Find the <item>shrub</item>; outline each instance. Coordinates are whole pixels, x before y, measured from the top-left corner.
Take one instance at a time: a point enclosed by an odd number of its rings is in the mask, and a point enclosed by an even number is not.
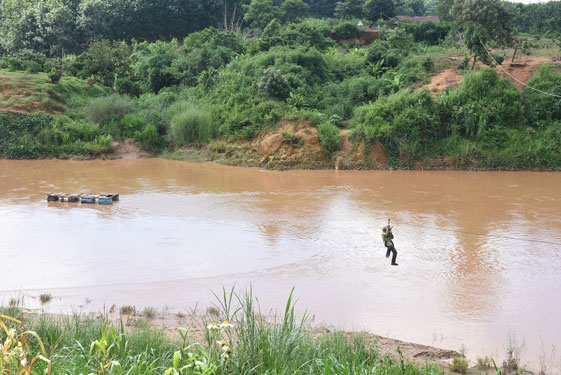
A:
[[[46,303],[50,302],[52,298],[52,295],[49,293],[44,293],[40,295],[40,299],[41,303],[45,304]]]
[[[302,137],[293,132],[286,131],[282,131],[282,135],[286,143],[293,146],[300,146],[302,145],[304,141]]]
[[[53,67],[48,75],[48,77],[53,84],[58,84],[62,76],[62,72],[60,71],[59,71]]]
[[[407,55],[414,45],[414,41],[411,35],[407,34],[403,29],[398,28],[388,34],[387,39],[388,44],[391,49],[394,49],[405,55]]]
[[[265,93],[269,96],[275,98],[283,100],[287,98],[290,92],[290,86],[286,78],[282,75],[280,71],[272,67],[264,70],[259,82],[257,86],[259,90]]]
[[[496,62],[498,65],[502,65],[502,64],[504,60],[504,55],[498,54],[493,54],[493,57]]]
[[[142,94],[142,90],[141,85],[137,82],[128,77],[121,78],[120,77],[115,79],[114,86],[115,91],[120,94],[129,95],[133,97],[138,97]]]
[[[461,63],[459,64],[458,68],[461,70],[466,70],[469,68],[470,64],[470,57],[466,55],[463,59]]]
[[[136,114],[126,114],[121,121],[121,136],[129,138],[139,139],[140,133],[146,125],[143,118]]]
[[[428,56],[424,58],[421,64],[425,71],[430,72],[432,72],[434,69],[435,64],[434,63],[433,59],[429,56]]]
[[[145,307],[144,312],[144,316],[149,319],[154,319],[156,316],[156,309],[153,307]]]
[[[125,315],[135,315],[136,313],[136,307],[132,305],[125,305],[120,308],[120,314]]]
[[[524,109],[529,126],[535,127],[546,122],[552,121],[561,120],[561,100],[557,97],[545,94],[526,88],[524,90]],[[538,73],[530,78],[528,85],[542,91],[556,95],[561,95],[561,73],[552,71],[551,65],[547,64],[539,66]]]
[[[196,143],[201,144],[206,143],[215,138],[218,134],[218,125],[214,121],[209,109],[202,106],[198,106],[190,102],[178,102],[170,108],[171,119],[169,125],[169,134],[171,142],[177,146]]]
[[[334,125],[330,123],[323,123],[317,126],[319,141],[323,148],[325,153],[329,156],[340,150],[341,146],[341,142],[338,128]]]
[[[381,40],[377,40],[368,48],[367,53],[367,61],[374,64],[378,62],[383,62],[380,64],[384,67],[394,67],[398,66],[401,60],[401,56],[398,50],[392,48],[387,41]]]
[[[468,361],[465,359],[461,357],[454,357],[450,368],[453,372],[457,372],[463,374],[467,373],[468,365]]]
[[[101,152],[110,150],[112,146],[113,138],[109,135],[100,135],[100,136],[96,138],[96,145],[99,146],[99,151]]]
[[[337,127],[342,127],[343,123],[343,118],[340,116],[336,114],[334,114],[329,118],[329,122]]]
[[[441,137],[440,123],[434,102],[428,89],[414,92],[401,91],[396,94],[386,97],[382,97],[374,103],[362,106],[356,109],[354,122],[355,128],[352,134],[356,141],[361,139],[368,143],[379,142],[384,145],[389,156],[395,160],[401,157],[409,161],[432,152],[438,144],[437,140]]]
[[[388,43],[383,40],[376,40],[368,47],[367,52],[367,61],[373,63],[384,59],[390,48]]]
[[[520,93],[514,84],[504,78],[499,77],[494,69],[483,69],[478,73],[468,74],[461,85],[456,89],[444,91],[438,98],[438,105],[442,123],[449,123],[451,132],[458,132],[461,136],[472,139],[482,139],[487,135],[492,135],[491,130],[497,128],[507,129],[520,127],[522,114]]]
[[[349,21],[344,21],[339,23],[334,27],[333,31],[334,35],[337,40],[343,40],[352,38],[360,36],[360,32],[355,22]]]
[[[446,38],[451,29],[451,25],[446,22],[440,22],[436,23],[431,21],[426,21],[419,24],[406,22],[402,25],[407,33],[411,34],[416,42],[423,42],[430,45],[437,45]]]
[[[161,143],[161,138],[155,126],[150,124],[145,126],[140,135],[140,139],[142,148],[149,151],[156,151],[159,147]]]
[[[86,110],[88,118],[100,126],[108,125],[112,121],[119,123],[126,114],[131,113],[135,110],[135,104],[129,97],[115,94],[110,96],[97,98],[90,102]]]
[[[486,356],[484,357],[478,357],[477,360],[477,366],[478,370],[482,371],[490,369],[493,367],[492,359],[490,357]]]

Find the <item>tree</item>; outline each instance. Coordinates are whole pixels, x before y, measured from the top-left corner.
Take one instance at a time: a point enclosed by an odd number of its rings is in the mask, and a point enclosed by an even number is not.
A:
[[[287,22],[295,22],[306,17],[309,12],[309,5],[305,3],[301,0],[285,0],[281,6],[281,10],[283,14],[283,19]]]
[[[243,4],[246,2],[243,0],[221,0],[218,5],[222,10],[221,21],[219,21],[223,23],[223,30],[228,31],[234,32],[240,29],[244,14],[243,13]]]
[[[490,39],[489,35],[484,28],[477,24],[473,23],[468,24],[464,25],[464,39],[466,46],[470,51],[473,56],[472,70],[475,66],[476,61],[478,57],[483,63],[484,63],[489,65],[491,61],[486,50],[484,46]]]
[[[339,18],[348,19],[358,18],[362,18],[363,14],[363,10],[364,2],[363,0],[343,0],[345,1],[340,1],[336,4],[335,11],[335,16]]]
[[[376,21],[381,18],[386,19],[394,17],[396,14],[396,10],[394,2],[391,0],[367,0],[364,6],[364,14],[366,18],[372,21]]]
[[[80,3],[77,19],[77,26],[83,33],[89,43],[105,39],[113,39],[113,34],[114,16],[116,12],[112,5],[107,0],[85,0]]]
[[[464,39],[474,58],[474,65],[477,57],[481,58],[483,62],[488,62],[487,55],[484,45],[489,42],[493,41],[500,46],[506,46],[511,44],[513,40],[514,21],[518,14],[518,9],[505,1],[499,0],[461,0],[455,2],[451,10],[454,20],[463,30]]]
[[[320,17],[333,17],[337,0],[305,0],[310,6],[310,13],[315,16]]]
[[[43,50],[52,54],[56,54],[63,48],[73,48],[75,31],[75,15],[72,11],[63,1],[57,0],[44,0],[39,2],[35,5],[36,35],[34,40],[41,44]]]
[[[408,0],[404,3],[410,8],[411,8],[416,16],[423,16],[425,13],[426,8],[425,7],[425,2],[422,0]]]
[[[42,0],[29,3],[23,0],[12,0],[1,3],[2,22],[0,24],[0,42],[3,48],[10,52],[16,52],[23,49],[28,49],[53,54],[60,51],[61,47],[70,48],[74,45],[75,27],[74,21],[75,16],[72,10],[62,0]]]
[[[438,0],[438,3],[435,10],[437,15],[443,20],[448,21],[452,21],[453,19],[452,13],[452,9],[454,5],[454,0]]]
[[[270,23],[274,19],[279,19],[281,15],[281,11],[279,7],[274,5],[273,0],[251,0],[250,4],[246,6],[247,11],[244,17],[245,22],[246,22],[251,26],[260,29],[262,29]]]
[[[159,92],[162,88],[172,86],[178,84],[178,80],[170,69],[174,60],[177,56],[179,46],[177,40],[173,40],[168,43],[161,41],[157,41],[154,43],[149,43],[145,42],[135,45],[133,57],[136,61],[135,68],[136,72],[146,84],[148,89],[155,93]]]
[[[86,51],[79,56],[77,63],[83,66],[79,74],[84,78],[88,78],[94,76],[99,79],[101,83],[112,88],[116,76],[121,77],[128,76],[131,62],[130,59],[130,47],[124,42],[115,41],[111,42],[104,40],[91,44],[87,51]]]

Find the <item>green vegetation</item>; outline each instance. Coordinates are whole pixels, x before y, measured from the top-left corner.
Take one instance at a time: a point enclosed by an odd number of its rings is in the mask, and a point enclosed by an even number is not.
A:
[[[560,54],[551,47],[559,38],[554,29],[557,5],[514,6],[498,0],[473,1],[371,0],[252,0],[190,1],[190,8],[143,1],[133,4],[127,0],[118,3],[81,0],[72,6],[52,0],[14,1],[1,3],[0,72],[0,110],[32,114],[0,114],[0,156],[9,158],[68,157],[81,158],[102,157],[112,151],[112,142],[130,139],[149,152],[179,159],[232,158],[231,162],[247,165],[265,164],[271,155],[257,155],[257,144],[270,132],[280,132],[285,143],[301,154],[289,167],[333,167],[337,152],[349,152],[339,134],[341,128],[347,128],[354,151],[364,142],[365,158],[374,145],[382,146],[389,164],[376,167],[411,168],[416,166],[497,169],[561,169],[559,143],[561,112],[558,98],[525,88],[522,96],[514,85],[494,72],[488,49],[499,64],[504,58],[500,48],[514,47],[516,24],[546,34],[544,23],[529,24],[528,13],[551,9],[552,19],[548,35],[524,36],[520,48],[526,54],[543,47],[549,55]],[[448,88],[438,95],[422,89],[432,76],[454,65],[467,77],[459,87]],[[544,66],[528,83],[544,92],[559,95],[560,74],[555,67]],[[308,139],[278,128],[285,123],[317,127],[319,154]],[[390,18],[395,14],[412,16],[439,14],[443,20],[418,22]],[[448,57],[464,53],[464,45],[470,53],[455,64]],[[324,155],[310,162],[303,153]],[[478,60],[490,66],[491,70],[475,66]]]
[[[49,293],[44,293],[40,295],[40,300],[42,304],[47,303],[51,301],[52,297],[53,296]]]
[[[467,371],[469,365],[467,360],[461,357],[455,357],[452,362],[451,367],[450,366],[451,371],[456,372],[461,374],[465,374]]]
[[[123,305],[119,310],[120,314],[123,315],[135,315],[136,313],[136,307],[131,305]]]
[[[203,335],[180,327],[179,333],[171,337],[161,328],[153,328],[148,322],[140,319],[112,322],[105,318],[97,319],[76,315],[71,317],[27,316],[17,307],[0,310],[0,339],[7,353],[0,360],[0,372],[34,374],[136,374],[140,375],[187,374],[365,374],[377,373],[392,375],[433,375],[445,373],[434,365],[428,363],[423,366],[406,360],[379,353],[373,340],[366,336],[332,332],[319,335],[311,333],[308,315],[297,318],[291,296],[288,300],[285,310],[278,321],[270,322],[261,313],[255,297],[249,293],[238,296],[225,293],[218,313],[222,324],[216,324],[204,317],[206,329]]]

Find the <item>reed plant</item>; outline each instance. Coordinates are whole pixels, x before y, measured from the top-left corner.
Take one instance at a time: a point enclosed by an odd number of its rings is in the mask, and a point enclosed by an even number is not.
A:
[[[169,108],[168,113],[170,119],[168,131],[171,143],[180,146],[188,144],[203,144],[207,143],[218,136],[218,124],[213,120],[212,111],[208,106],[197,105],[190,102],[182,101],[176,103]]]
[[[263,312],[258,300],[250,289],[242,293],[224,290],[217,304],[218,315],[208,315],[201,321],[206,327],[204,337],[193,335],[189,327],[179,329],[179,334],[170,337],[161,327],[155,328],[147,322],[130,325],[122,320],[110,321],[107,316],[95,317],[76,314],[72,316],[28,315],[18,308],[11,308],[8,315],[2,315],[0,323],[25,326],[24,334],[9,337],[27,337],[26,352],[27,364],[33,363],[35,367],[27,372],[21,372],[21,367],[9,373],[36,374],[42,373],[63,374],[132,375],[237,374],[381,374],[391,375],[444,374],[435,365],[419,366],[403,359],[399,352],[396,357],[380,354],[374,341],[367,336],[337,332],[314,331],[311,326],[311,316],[307,313],[297,314],[292,291],[280,315]],[[4,342],[11,328],[0,329],[0,341]],[[13,359],[9,366],[20,366]],[[0,314],[7,313],[7,309],[0,309]],[[208,320],[219,318],[221,323]]]

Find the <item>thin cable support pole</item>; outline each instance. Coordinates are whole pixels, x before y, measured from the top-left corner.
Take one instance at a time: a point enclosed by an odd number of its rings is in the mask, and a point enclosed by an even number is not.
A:
[[[525,83],[519,80],[513,76],[500,65],[498,64],[492,55],[487,49],[483,42],[480,40],[481,45],[482,45],[485,50],[489,55],[495,64],[502,69],[505,74],[506,74],[512,79],[526,87],[533,90],[543,94],[558,98],[561,98],[561,96],[543,91],[528,85]]]

